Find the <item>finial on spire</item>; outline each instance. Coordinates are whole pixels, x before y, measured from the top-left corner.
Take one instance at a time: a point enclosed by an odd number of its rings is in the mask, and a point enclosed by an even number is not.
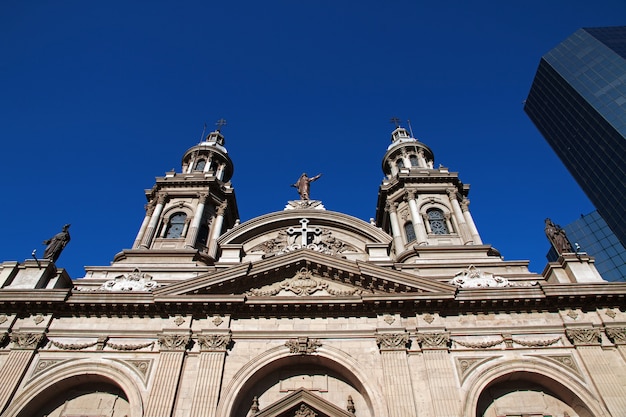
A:
[[[391,117],[389,122],[395,124],[395,127],[398,128],[400,127],[400,119],[397,117]]]
[[[217,131],[221,131],[221,129],[222,127],[227,125],[227,121],[225,119],[221,118],[215,123],[217,127]]]

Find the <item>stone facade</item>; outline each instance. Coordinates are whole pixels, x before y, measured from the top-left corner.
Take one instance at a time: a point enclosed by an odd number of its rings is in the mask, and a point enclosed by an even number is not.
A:
[[[626,416],[626,284],[604,282],[586,253],[564,254],[540,275],[529,272],[525,261],[504,261],[495,249],[483,243],[469,211],[468,187],[444,167],[434,168],[433,151],[399,127],[382,161],[386,177],[380,188],[376,218],[371,223],[325,209],[319,200],[290,201],[283,212],[269,214],[240,223],[230,178],[234,169],[218,130],[184,154],[181,172],[167,172],[147,194],[146,216],[132,247],[117,254],[111,266],[89,267],[85,277],[73,281],[49,259],[0,264],[0,412],[2,416],[255,417],[389,417],[528,416],[591,417]]]

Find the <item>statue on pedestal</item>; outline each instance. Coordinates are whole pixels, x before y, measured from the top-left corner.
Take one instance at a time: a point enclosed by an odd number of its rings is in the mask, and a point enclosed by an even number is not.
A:
[[[43,244],[47,245],[44,254],[44,258],[50,260],[54,262],[58,259],[61,253],[70,240],[70,235],[68,231],[70,224],[63,225],[62,231],[50,239],[43,241]]]
[[[309,178],[305,172],[299,178],[296,183],[290,186],[297,188],[299,194],[302,200],[309,200],[310,183],[315,181],[320,178],[322,174],[319,174],[313,177]]]
[[[545,218],[545,233],[552,245],[559,255],[565,253],[569,253],[573,252],[571,245],[568,239],[564,230],[560,226],[555,224],[549,218]]]

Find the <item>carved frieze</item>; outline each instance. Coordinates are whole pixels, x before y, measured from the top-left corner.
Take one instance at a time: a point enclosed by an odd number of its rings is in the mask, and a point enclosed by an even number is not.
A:
[[[15,349],[37,349],[41,343],[45,340],[45,334],[41,333],[18,332],[14,332],[10,334],[10,339],[13,344]]]
[[[615,327],[607,327],[605,330],[607,335],[611,340],[614,344],[626,344],[626,328],[622,327],[621,328]]]
[[[112,349],[120,351],[134,351],[139,350],[145,348],[154,346],[154,341],[145,343],[137,344],[118,344],[110,342],[107,343],[106,346]]]
[[[135,269],[133,272],[127,275],[122,275],[118,276],[113,279],[106,282],[96,289],[92,289],[78,286],[73,289],[77,291],[152,291],[162,285],[156,281],[152,280],[152,276]]]
[[[190,338],[188,334],[162,334],[158,336],[158,341],[162,350],[185,350],[189,344]]]
[[[596,328],[582,328],[578,329],[570,329],[566,330],[566,335],[571,341],[574,345],[599,345],[601,341],[600,329]]]
[[[381,351],[388,350],[407,350],[409,343],[409,335],[406,333],[380,333],[376,335],[376,341]]]
[[[528,283],[517,283],[511,282],[505,278],[493,274],[488,272],[484,272],[472,265],[471,264],[468,268],[457,273],[449,282],[451,284],[461,288],[486,288],[493,287],[497,288],[508,287],[526,287],[536,285],[536,280]]]
[[[98,342],[97,341],[84,343],[61,343],[53,340],[49,340],[51,344],[59,349],[64,350],[80,350],[87,349],[87,348],[95,346]]]
[[[198,342],[202,351],[225,351],[231,341],[231,334],[207,334],[205,335],[198,335]]]
[[[295,354],[300,354],[302,355],[315,353],[319,347],[323,344],[317,339],[311,339],[307,337],[299,337],[296,339],[292,339],[288,340],[285,344],[289,349],[290,353]]]
[[[319,414],[316,413],[306,405],[305,404],[301,404],[299,408],[295,411],[294,417],[315,417]]]
[[[249,290],[245,295],[252,296],[274,296],[284,291],[299,296],[311,296],[318,292],[324,295],[344,296],[357,295],[361,294],[361,289],[344,286],[330,281],[315,277],[307,268],[303,268],[296,273],[294,277],[259,288]]]
[[[423,349],[443,349],[447,348],[450,341],[450,336],[449,332],[439,332],[435,333],[417,333],[417,340],[420,344]]]
[[[467,348],[474,349],[485,349],[489,348],[494,347],[502,343],[504,340],[503,338],[499,338],[494,340],[482,340],[474,342],[469,340],[461,340],[454,338],[456,339],[451,339],[454,343]]]

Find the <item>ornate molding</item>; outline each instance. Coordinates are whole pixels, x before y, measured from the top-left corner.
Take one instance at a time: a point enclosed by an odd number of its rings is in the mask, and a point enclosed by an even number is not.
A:
[[[546,347],[555,344],[561,340],[561,336],[552,339],[542,340],[525,340],[513,338],[512,341],[522,346],[529,347]]]
[[[198,342],[202,351],[226,351],[232,339],[230,334],[209,334],[205,335],[198,335]]]
[[[92,347],[98,344],[98,341],[93,342],[89,343],[68,343],[66,344],[54,341],[55,340],[50,340],[51,344],[59,349],[64,350],[79,350],[86,349],[90,347]]]
[[[185,350],[188,346],[191,340],[189,334],[162,334],[158,336],[158,341],[162,350],[174,350],[176,351],[181,350]]]
[[[507,287],[523,287],[534,286],[538,282],[534,281],[527,283],[515,283],[511,282],[505,278],[498,276],[488,272],[483,272],[471,264],[468,268],[457,273],[449,282],[451,284],[461,288],[481,288],[494,287],[498,288]]]
[[[361,294],[362,290],[358,288],[353,288],[339,285],[330,281],[315,277],[306,267],[299,270],[294,277],[256,289],[251,289],[245,293],[249,296],[273,296],[278,294],[282,291],[290,292],[297,296],[310,296],[318,292],[325,292],[331,295],[338,296],[344,296],[357,295]]]
[[[408,333],[380,333],[376,335],[376,341],[381,351],[390,350],[406,350],[409,345],[409,337]]]
[[[626,328],[624,327],[607,327],[605,330],[606,334],[613,343],[623,345],[621,344],[626,344]]]
[[[423,349],[445,349],[448,347],[450,340],[450,336],[449,332],[441,332],[437,333],[417,333],[417,340],[420,344]]]
[[[601,339],[601,334],[600,329],[596,328],[582,328],[578,329],[570,329],[566,330],[566,334],[573,344],[578,346],[591,345],[600,345]]]
[[[155,342],[154,341],[150,342],[141,344],[117,344],[109,342],[106,345],[112,349],[120,351],[134,351],[153,346]]]
[[[289,349],[290,353],[295,354],[299,354],[303,355],[315,353],[318,347],[322,346],[321,342],[317,339],[311,339],[307,337],[299,337],[296,339],[292,339],[288,340],[285,344]]]
[[[28,349],[32,350],[37,349],[40,345],[45,339],[45,333],[13,332],[10,334],[10,339],[13,343],[15,349]]]
[[[485,349],[493,347],[500,344],[504,341],[503,337],[498,339],[489,341],[485,341],[474,343],[467,341],[461,341],[457,339],[450,339],[455,343],[459,345],[467,348],[476,349]]]

